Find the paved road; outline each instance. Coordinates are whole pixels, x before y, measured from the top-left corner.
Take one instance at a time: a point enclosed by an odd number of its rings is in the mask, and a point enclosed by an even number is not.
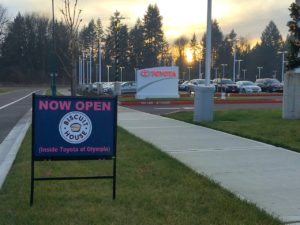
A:
[[[0,189],[12,165],[21,144],[26,132],[30,125],[31,121],[31,114],[30,109],[32,105],[31,102],[31,96],[33,92],[42,93],[36,89],[21,89],[14,91],[5,93],[0,95],[0,156]]]
[[[170,113],[178,111],[191,111],[194,109],[193,105],[139,105],[135,106],[125,106],[128,108],[157,115],[161,115]],[[282,107],[282,103],[274,103],[270,104],[271,103],[267,104],[215,104],[214,107],[215,110],[234,109],[251,109],[270,108],[278,108]]]
[[[10,131],[16,124],[28,111],[31,107],[31,94],[35,91],[37,91],[37,89],[20,89],[22,90],[18,90],[1,94],[0,97],[0,128],[1,126],[0,133],[0,142],[1,144]]]

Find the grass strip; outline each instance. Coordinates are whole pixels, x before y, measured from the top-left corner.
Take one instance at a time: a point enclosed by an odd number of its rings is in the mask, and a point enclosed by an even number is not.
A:
[[[16,160],[0,193],[0,225],[36,225],[40,224],[63,225],[90,225],[94,224],[109,225],[192,225],[272,225],[283,224],[279,221],[253,205],[239,199],[232,194],[202,176],[197,174],[179,162],[171,158],[151,145],[133,136],[121,128],[118,127],[117,198],[114,202],[111,197],[111,181],[99,180],[36,182],[34,207],[29,208],[31,144],[31,130],[27,133]],[[105,175],[111,172],[111,161],[85,161],[55,162],[48,161],[37,163],[37,176],[98,175]]]
[[[230,110],[214,111],[214,122],[193,123],[193,112],[179,112],[166,115],[167,117],[183,121],[190,123],[197,124],[214,129],[240,136],[260,141],[299,152],[300,152],[300,120],[286,120],[282,119],[282,113],[281,109],[240,109],[236,110]]]

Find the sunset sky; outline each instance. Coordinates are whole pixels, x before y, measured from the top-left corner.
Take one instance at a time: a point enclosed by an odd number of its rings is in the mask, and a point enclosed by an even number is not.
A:
[[[163,27],[167,40],[171,42],[176,38],[182,35],[189,37],[195,32],[199,41],[206,28],[206,20],[207,0],[187,0],[181,1],[157,0],[78,0],[79,8],[83,10],[82,17],[85,25],[92,18],[96,19],[100,18],[105,28],[109,23],[109,19],[117,9],[126,18],[123,22],[132,27],[138,18],[142,18],[146,11],[149,4],[157,4],[163,17]],[[234,28],[238,35],[245,37],[253,43],[259,39],[262,32],[271,19],[274,21],[284,38],[286,37],[288,30],[286,23],[290,19],[288,8],[294,0],[212,0],[213,8],[213,19],[217,19],[224,34],[227,34]],[[13,19],[19,10],[22,13],[38,12],[44,15],[51,16],[51,0],[1,0],[2,6],[6,8],[11,19]],[[56,16],[61,17],[59,10],[62,6],[62,0],[54,0],[55,4]]]

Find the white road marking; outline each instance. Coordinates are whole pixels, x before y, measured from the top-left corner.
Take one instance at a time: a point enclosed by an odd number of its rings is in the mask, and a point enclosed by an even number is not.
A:
[[[190,110],[194,109],[194,107],[183,107],[184,110]]]
[[[35,91],[34,91],[23,97],[12,102],[0,107],[0,111],[1,110],[5,108],[18,102],[28,97],[34,93],[38,91],[39,90]]]
[[[155,108],[153,109],[160,110],[180,110],[182,109],[187,110],[191,110],[195,108],[193,107],[180,107],[182,108],[179,107],[175,108],[177,107],[172,108],[174,107],[157,107],[159,108]]]
[[[161,110],[178,110],[182,108],[176,108],[168,107],[170,108],[164,107],[158,107],[160,108],[156,108],[154,109]]]

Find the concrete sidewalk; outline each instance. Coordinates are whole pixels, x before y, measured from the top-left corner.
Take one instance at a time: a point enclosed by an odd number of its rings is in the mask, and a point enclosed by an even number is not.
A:
[[[138,137],[156,146],[171,156],[182,162],[193,170],[210,178],[237,195],[241,198],[248,200],[289,224],[300,224],[300,154],[270,145],[232,135],[206,128],[174,120],[121,107],[119,107],[118,121],[118,125],[124,128]]]

